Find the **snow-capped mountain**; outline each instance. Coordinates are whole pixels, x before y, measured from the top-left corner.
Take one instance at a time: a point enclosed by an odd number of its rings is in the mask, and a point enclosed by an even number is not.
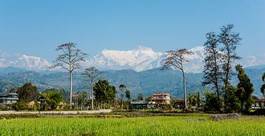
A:
[[[51,65],[47,60],[40,57],[33,56],[29,55],[21,54],[23,55],[18,55],[10,56],[3,54],[1,54],[0,57],[0,67],[11,67],[24,68],[29,70],[33,70],[37,71],[42,70],[48,70]]]
[[[141,71],[156,68],[160,66],[160,60],[163,54],[162,52],[155,52],[153,49],[140,46],[136,49],[126,51],[112,50],[104,50],[93,58],[93,61],[94,65],[95,65],[101,69],[110,69],[114,70],[127,69],[132,69],[136,71]]]
[[[83,67],[81,68],[86,68],[90,66],[95,66],[101,70],[116,70],[129,69],[137,71],[143,71],[156,68],[161,67],[161,61],[166,54],[165,52],[155,51],[151,48],[140,46],[138,48],[130,50],[125,51],[117,50],[110,50],[106,49],[102,51],[96,55],[90,58],[88,61],[81,64]],[[38,71],[39,70],[48,70],[52,63],[40,57],[28,55],[22,54],[24,55],[15,55],[11,56],[4,53],[0,51],[0,67],[12,67],[25,68],[25,69]],[[190,49],[193,53],[192,55],[186,56],[190,63],[186,63],[185,66],[186,72],[197,73],[201,73],[203,68],[204,48],[201,46]],[[265,65],[265,56],[248,56],[243,58],[237,62],[243,65],[243,66],[248,67],[260,65]]]
[[[93,58],[93,63],[90,63],[90,65],[94,65],[101,69],[107,70],[112,69],[110,70],[131,69],[137,71],[143,71],[156,68],[161,67],[161,61],[166,54],[165,52],[157,52],[150,48],[140,46],[140,47],[136,48],[136,49],[124,51],[114,50],[104,50]],[[187,72],[191,72],[196,73],[201,71],[202,69],[203,51],[203,47],[198,47],[190,49],[193,53],[192,55],[187,56],[187,59],[191,62],[186,64],[185,64]]]
[[[47,60],[39,57],[33,56],[31,56],[23,54],[24,55],[19,56],[16,62],[15,62],[16,64],[14,65],[22,67],[28,67],[26,68],[33,70],[31,69],[35,70],[33,69],[41,70],[45,70],[49,69],[49,68],[51,65]]]

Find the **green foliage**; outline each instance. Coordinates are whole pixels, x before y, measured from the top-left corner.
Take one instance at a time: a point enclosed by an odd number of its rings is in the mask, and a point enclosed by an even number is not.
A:
[[[127,89],[125,92],[125,96],[127,99],[128,100],[132,99],[131,98],[131,94],[130,90]]]
[[[139,101],[143,101],[144,99],[144,97],[142,93],[139,93],[137,97],[138,102]]]
[[[262,77],[262,79],[264,83],[261,88],[261,91],[264,96],[265,96],[265,72]]]
[[[221,106],[222,108],[222,103],[220,99],[219,101],[218,95],[217,97],[216,93],[208,92],[205,93],[205,98],[204,111],[207,112],[220,112]]]
[[[88,101],[87,97],[88,99],[88,93],[86,92],[79,92],[77,93],[78,97],[77,95],[76,99],[74,99],[74,103],[76,103],[78,107],[81,107],[81,109],[85,106],[87,105]]]
[[[237,89],[237,94],[241,103],[241,111],[248,112],[248,111],[251,107],[253,101],[252,98],[252,93],[254,92],[253,85],[251,82],[251,81],[245,72],[245,71],[241,65],[237,65],[236,67],[237,73],[238,71],[238,76],[239,82],[237,86],[238,90]]]
[[[121,101],[123,101],[125,94],[125,93],[127,89],[127,88],[124,84],[120,84],[122,85],[119,85],[119,92]]]
[[[20,86],[17,90],[19,101],[21,101],[28,102],[33,101],[37,99],[38,92],[37,91],[37,87],[31,83],[28,83],[24,84],[21,88]]]
[[[238,120],[225,120],[217,122],[212,121],[208,120],[208,116],[198,115],[183,115],[185,116],[163,117],[151,117],[129,118],[108,118],[104,119],[94,118],[78,118],[56,117],[34,118],[22,118],[6,120],[0,120],[0,132],[1,136],[31,136],[35,135],[46,136],[68,136],[72,135],[77,136],[122,136],[120,135],[129,136],[168,136],[172,135],[177,136],[262,136],[265,132],[265,121],[264,117],[255,118],[243,117]]]
[[[18,101],[17,103],[13,105],[13,109],[15,109],[17,111],[23,110],[27,110],[28,108],[27,103],[23,101]]]
[[[188,96],[188,100],[189,106],[195,106],[199,107],[201,102],[200,93],[199,92],[197,93],[193,93]]]
[[[237,88],[234,87],[230,85],[226,88],[224,98],[224,100],[225,107],[224,108],[225,112],[230,113],[239,112],[241,108],[240,105],[240,101],[238,97],[237,96]]]
[[[116,94],[116,90],[114,86],[110,85],[108,81],[106,80],[100,80],[94,85],[93,89],[94,91],[94,95],[97,102],[104,103],[112,101],[114,101],[115,96]]]
[[[28,103],[33,101],[36,102],[38,94],[37,89],[37,87],[31,83],[28,83],[24,84],[21,88],[20,86],[17,90],[18,97],[19,99],[17,103],[15,104],[14,104],[13,108],[16,110],[30,110],[37,109],[35,104],[32,106],[34,106],[33,108],[28,106]]]
[[[41,93],[41,95],[45,100],[46,104],[47,103],[46,107],[47,106],[45,109],[51,110],[55,110],[61,101],[62,103],[63,101],[63,96],[60,91],[61,90],[53,89],[48,89]]]

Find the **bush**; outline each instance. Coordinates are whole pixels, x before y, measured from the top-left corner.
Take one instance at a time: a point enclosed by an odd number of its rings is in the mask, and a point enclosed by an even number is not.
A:
[[[225,112],[230,113],[240,112],[241,107],[240,105],[240,101],[236,94],[236,90],[237,91],[235,87],[231,86],[229,86],[226,91],[225,98]]]
[[[23,101],[21,101],[17,102],[17,103],[13,105],[14,110],[18,111],[23,110],[27,110],[28,106],[27,108],[27,103]]]
[[[220,101],[215,93],[213,93],[209,92],[205,94],[205,98],[204,111],[207,112],[220,112],[221,106],[222,104],[221,99]]]

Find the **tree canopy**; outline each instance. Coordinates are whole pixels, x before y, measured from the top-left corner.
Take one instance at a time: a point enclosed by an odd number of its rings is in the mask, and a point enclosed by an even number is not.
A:
[[[106,80],[99,80],[94,86],[93,88],[94,92],[94,94],[96,101],[101,102],[109,102],[114,100],[116,94],[116,90],[114,86],[110,85],[108,81]]]
[[[17,90],[19,101],[29,102],[32,101],[36,100],[38,95],[37,88],[36,86],[31,83],[28,83],[24,84],[21,88],[20,86]]]

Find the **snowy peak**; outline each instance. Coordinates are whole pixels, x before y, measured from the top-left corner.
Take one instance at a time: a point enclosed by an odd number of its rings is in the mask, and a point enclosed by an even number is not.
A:
[[[1,54],[0,55],[0,66],[1,68],[10,67],[24,68],[25,69],[38,71],[39,70],[48,70],[51,64],[45,59],[39,57],[28,55],[23,54],[21,55],[16,55],[10,56],[3,53]]]
[[[123,50],[112,50],[106,49],[102,51],[96,55],[94,57],[90,58],[88,62],[84,62],[80,65],[82,65],[82,69],[91,66],[95,66],[101,70],[116,70],[129,69],[137,71],[143,71],[156,68],[161,67],[161,61],[165,55],[165,52],[161,52],[155,51],[151,48],[140,46],[136,49],[121,51]],[[42,70],[49,70],[51,63],[45,59],[40,57],[22,54],[23,55],[16,55],[10,56],[10,55],[0,51],[0,68],[7,67],[11,67],[22,68],[35,71]],[[202,72],[203,68],[204,50],[204,46],[199,46],[194,48],[188,49],[194,53],[188,56],[186,56],[189,61],[190,62],[185,64],[185,72],[197,73]],[[265,55],[262,56],[248,56],[241,59],[237,63],[241,64],[245,67],[248,67],[260,65],[265,65]],[[59,69],[54,69],[57,70]]]
[[[159,62],[158,62],[163,54],[164,53],[159,52],[155,52],[153,49],[140,46],[136,49],[124,51],[114,50],[108,50],[106,49],[94,57],[94,61],[95,65],[101,68],[106,69],[106,68],[111,69],[132,69],[137,71],[141,71],[149,69],[156,68],[159,64]]]
[[[22,55],[18,57],[16,65],[22,67],[26,67],[31,70],[35,70],[33,69],[40,70],[45,70],[49,69],[50,65],[51,66],[49,62],[45,59],[39,57],[33,56],[31,56],[23,54],[24,55]]]

